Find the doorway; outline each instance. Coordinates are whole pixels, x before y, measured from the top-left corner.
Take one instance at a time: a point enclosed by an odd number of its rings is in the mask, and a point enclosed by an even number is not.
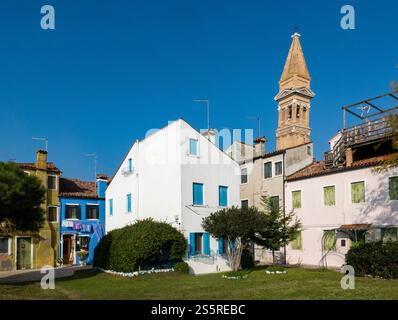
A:
[[[20,237],[16,238],[16,246],[17,250],[16,257],[16,264],[17,270],[22,270],[31,269],[32,267],[32,241],[31,237]]]
[[[74,261],[74,236],[72,235],[63,235],[63,264],[66,265],[72,265]]]

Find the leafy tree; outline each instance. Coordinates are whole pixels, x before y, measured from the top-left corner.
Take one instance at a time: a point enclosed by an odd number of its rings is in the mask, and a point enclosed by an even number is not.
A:
[[[40,207],[45,199],[45,189],[42,185],[40,180],[36,177],[27,175],[15,164],[10,162],[6,163],[0,162],[0,224],[12,230],[29,231],[38,231],[44,222],[44,210]]]
[[[264,247],[272,251],[273,263],[275,263],[275,251],[277,251],[288,244],[295,239],[301,227],[301,223],[295,216],[293,212],[285,214],[282,209],[274,204],[269,197],[263,196],[261,200],[264,208],[265,223],[261,224],[262,228],[256,233],[255,243]]]
[[[218,239],[222,239],[226,241],[226,253],[230,266],[233,271],[237,271],[241,265],[242,252],[246,245],[254,239],[255,234],[261,230],[261,227],[264,223],[264,215],[255,208],[243,208],[233,207],[231,208],[226,208],[213,213],[209,216],[203,219],[202,226],[204,230],[208,232],[214,237]]]

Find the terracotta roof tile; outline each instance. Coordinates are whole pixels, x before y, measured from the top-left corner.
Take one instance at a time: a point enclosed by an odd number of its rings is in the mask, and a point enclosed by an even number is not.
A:
[[[23,169],[30,170],[37,170],[36,164],[34,163],[16,163],[17,165]],[[60,169],[57,168],[54,163],[50,162],[48,162],[47,165],[47,171],[56,173],[60,174],[61,173]]]
[[[351,167],[342,166],[344,167],[336,167],[326,168],[323,160],[314,162],[310,165],[287,177],[288,181],[303,179],[316,176],[336,173],[341,171],[345,171],[358,169],[380,165],[384,161],[391,155],[384,155],[382,156],[378,156],[356,161],[352,163]]]
[[[96,182],[88,182],[75,179],[60,178],[60,191],[59,196],[62,197],[88,198],[98,198]]]

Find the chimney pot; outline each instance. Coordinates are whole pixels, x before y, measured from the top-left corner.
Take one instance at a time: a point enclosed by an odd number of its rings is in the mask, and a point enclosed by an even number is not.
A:
[[[38,169],[42,169],[46,170],[47,168],[47,151],[42,150],[38,150],[36,154],[36,166]]]

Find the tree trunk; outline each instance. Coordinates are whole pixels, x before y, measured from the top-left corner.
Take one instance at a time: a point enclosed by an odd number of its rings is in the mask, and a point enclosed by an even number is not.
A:
[[[272,250],[272,257],[273,265],[275,265],[275,252],[276,251]]]
[[[240,269],[241,259],[243,248],[243,246],[240,238],[238,238],[233,241],[232,240],[233,244],[232,248],[230,248],[230,239],[228,242],[226,250],[229,263],[230,267],[233,271],[237,271]]]

